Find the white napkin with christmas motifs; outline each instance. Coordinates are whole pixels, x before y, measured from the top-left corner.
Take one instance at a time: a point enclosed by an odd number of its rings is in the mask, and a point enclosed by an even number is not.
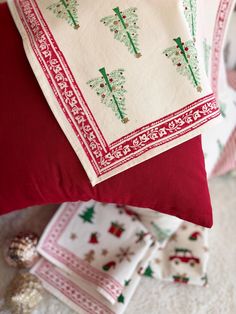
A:
[[[207,267],[209,255],[208,242],[208,229],[187,222],[183,222],[176,232],[169,238],[164,248],[162,247],[158,247],[152,257],[144,273],[145,276],[149,277],[178,283],[191,284],[200,286],[204,286],[208,283],[207,274]]]
[[[171,236],[182,220],[171,216],[154,213],[149,210],[111,204],[105,204],[92,201],[88,202],[67,203],[62,205],[45,230],[37,249],[43,257],[31,271],[40,278],[47,290],[81,314],[81,311],[97,313],[102,310],[106,313],[123,313],[139,283],[141,276],[149,264],[156,249],[164,243],[165,237]],[[159,222],[159,230],[156,224],[155,229],[159,236],[159,244],[148,230],[146,226],[154,227],[155,217]],[[142,216],[138,213],[149,213],[148,217]]]
[[[79,313],[91,313],[95,314],[97,313],[120,314],[124,313],[128,305],[140,282],[143,269],[146,269],[152,257],[153,249],[156,245],[156,243],[154,243],[149,249],[144,258],[136,268],[131,278],[127,280],[125,280],[124,287],[121,294],[117,298],[116,302],[112,304],[95,288],[87,281],[70,275],[43,258],[31,269],[31,273],[35,274],[41,281],[46,290],[51,293],[63,302]]]
[[[93,201],[88,202],[66,203],[61,206],[45,230],[37,249],[43,257],[31,271],[41,279],[46,289],[78,312],[109,313],[123,313],[136,289],[142,275],[149,277],[166,279],[166,270],[169,266],[169,261],[165,258],[157,264],[161,259],[160,254],[164,255],[169,254],[170,240],[177,239],[178,229],[183,221],[175,217],[154,212],[149,209],[110,204],[104,204]],[[178,247],[186,248],[186,238],[178,236]],[[201,283],[202,273],[197,271],[195,275],[195,281],[191,280],[193,284]],[[182,265],[186,274],[189,266],[187,263]],[[192,232],[191,236],[196,240],[200,235]],[[192,224],[185,223],[188,227]],[[189,241],[189,247],[193,244]],[[204,237],[204,231],[201,232]]]
[[[38,245],[38,250],[41,255],[67,273],[72,276],[84,279],[111,303],[114,304],[125,287],[125,282],[131,278],[139,264],[145,257],[149,250],[149,248],[153,242],[153,238],[144,225],[140,222],[137,214],[122,207],[110,204],[109,205],[103,204],[93,201],[88,202],[66,203],[61,206],[47,227]]]
[[[119,0],[119,7],[116,0],[74,0],[70,1],[46,0],[8,0],[10,10],[23,39],[27,56],[44,94],[56,118],[83,165],[93,185],[98,183],[177,145],[201,133],[219,113],[205,70],[205,52],[203,42],[211,43],[215,51],[221,51],[224,32],[234,0],[211,0],[207,1],[185,0],[158,0],[158,6],[155,0],[146,1],[136,0],[129,1]],[[213,55],[212,71],[214,84],[217,80],[218,72],[217,55]]]

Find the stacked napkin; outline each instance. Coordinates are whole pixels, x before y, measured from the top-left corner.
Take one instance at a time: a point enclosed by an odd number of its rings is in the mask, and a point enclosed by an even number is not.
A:
[[[92,200],[88,202],[65,203],[61,206],[47,227],[41,239],[37,249],[43,258],[30,271],[41,279],[46,289],[79,313],[120,313],[124,312],[143,275],[154,278],[167,279],[186,274],[190,275],[188,268],[194,269],[196,280],[189,280],[189,283],[199,284],[203,283],[202,277],[205,275],[205,260],[204,256],[205,252],[202,248],[205,243],[205,232],[202,227],[197,228],[187,222],[182,225],[183,221],[174,217],[157,213],[155,215],[151,210],[96,202]],[[174,270],[166,272],[173,260],[176,265]],[[191,239],[187,244],[186,237],[190,233]],[[187,258],[188,253],[192,249],[191,256]],[[175,259],[170,255],[175,251]],[[185,233],[183,236],[183,226],[185,226]],[[190,246],[195,243],[194,249]],[[179,279],[174,281],[183,282]]]

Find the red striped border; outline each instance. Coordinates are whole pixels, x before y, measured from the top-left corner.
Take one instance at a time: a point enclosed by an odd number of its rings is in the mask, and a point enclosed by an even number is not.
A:
[[[100,302],[81,288],[61,273],[52,265],[48,262],[42,259],[37,266],[33,269],[32,273],[36,275],[41,280],[49,285],[63,295],[63,298],[68,298],[68,300],[78,306],[84,310],[88,313],[93,314],[114,314],[114,312],[105,305]],[[51,294],[54,292],[50,290]]]
[[[66,203],[64,206],[62,211],[53,224],[48,232],[48,234],[39,248],[41,255],[45,252],[65,266],[70,265],[70,268],[74,273],[88,281],[89,281],[98,286],[104,290],[115,300],[121,293],[124,287],[116,280],[112,276],[93,267],[74,254],[70,251],[63,247],[59,244],[59,240],[61,236],[71,220],[74,218],[77,213],[77,209],[80,207],[80,203]]]
[[[167,116],[144,126],[108,145],[101,133],[71,72],[65,59],[55,41],[45,21],[35,0],[14,0],[18,13],[26,31],[32,48],[36,57],[40,64],[59,104],[85,152],[95,172],[98,177],[120,166],[150,150],[174,140],[190,132],[219,115],[219,110],[216,104],[215,98],[212,94],[202,98]],[[223,0],[220,6],[227,0]],[[218,29],[223,32],[223,28]]]

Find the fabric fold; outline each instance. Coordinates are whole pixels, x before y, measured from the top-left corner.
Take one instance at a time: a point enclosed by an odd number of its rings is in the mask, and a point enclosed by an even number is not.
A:
[[[183,222],[176,232],[172,235],[164,248],[160,247],[156,249],[150,262],[144,273],[145,276],[161,280],[178,283],[189,284],[200,286],[206,286],[208,282],[207,273],[207,267],[209,255],[208,240],[208,230],[199,226],[187,222]]]
[[[69,306],[78,313],[111,314],[122,314],[126,309],[142,277],[136,272],[127,283],[122,293],[118,296],[116,304],[112,304],[105,299],[97,290],[92,289],[92,286],[88,282],[81,280],[77,281],[74,276],[69,275],[48,261],[42,258],[30,271],[39,278],[47,291]]]
[[[61,205],[42,235],[37,249],[43,257],[30,271],[40,278],[45,288],[51,293],[79,313],[115,313],[120,314],[125,311],[139,283],[142,276],[156,279],[168,281],[178,283],[191,284],[203,286],[207,283],[206,267],[208,260],[208,253],[207,232],[205,228],[185,222],[177,218],[159,213],[155,213],[149,209],[110,204],[99,203],[92,200],[87,202],[66,203]]]

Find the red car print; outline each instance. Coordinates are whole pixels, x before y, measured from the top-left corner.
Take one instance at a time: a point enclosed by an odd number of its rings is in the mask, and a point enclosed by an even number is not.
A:
[[[176,248],[175,250],[175,254],[169,257],[170,262],[171,261],[174,261],[177,266],[180,262],[184,263],[188,263],[193,267],[197,264],[201,263],[200,262],[200,259],[196,257],[193,256],[192,251],[188,250],[189,249]]]

